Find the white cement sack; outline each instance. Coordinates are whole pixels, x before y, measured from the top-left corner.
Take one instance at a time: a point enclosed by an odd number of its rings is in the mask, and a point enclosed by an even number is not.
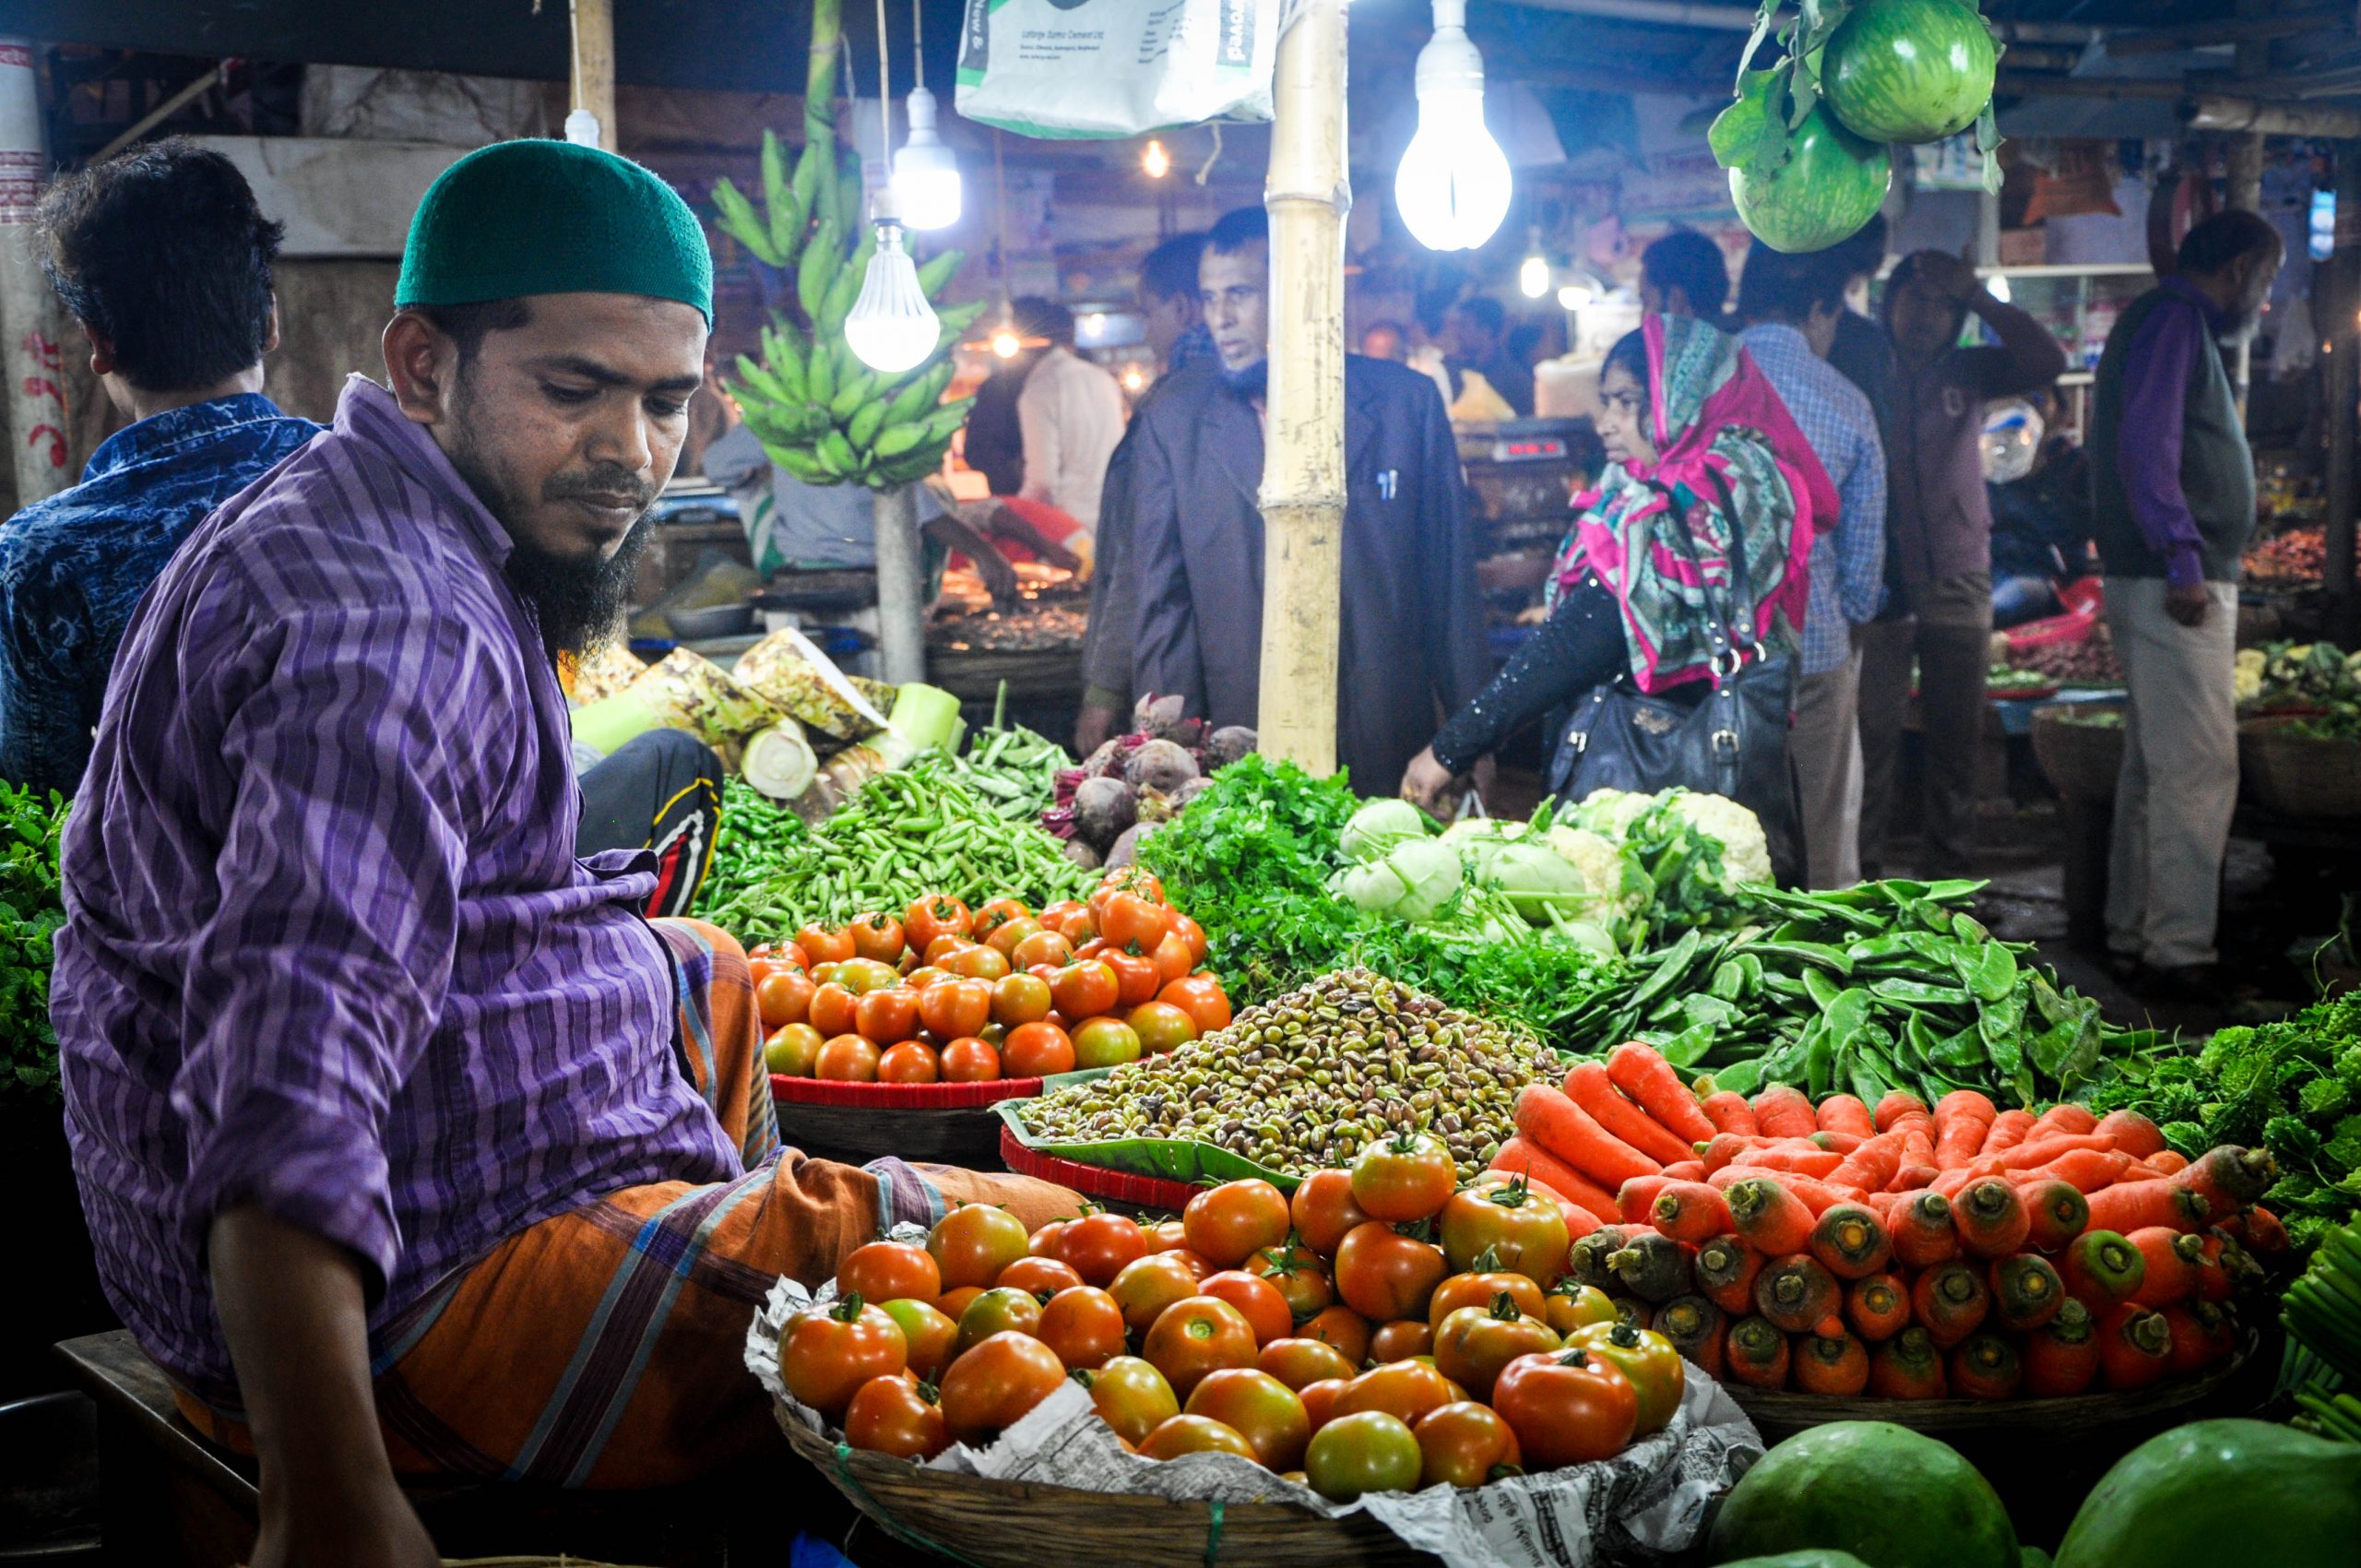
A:
[[[1283,0],[967,0],[957,70],[956,110],[964,117],[1025,136],[1053,138],[1117,138],[1212,120],[1268,121],[1273,114],[1272,82]]]

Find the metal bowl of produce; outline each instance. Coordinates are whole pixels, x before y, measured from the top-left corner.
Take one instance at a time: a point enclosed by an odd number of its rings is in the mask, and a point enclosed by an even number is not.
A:
[[[676,609],[666,612],[666,620],[675,636],[683,641],[697,641],[742,636],[753,630],[755,612],[751,604],[741,602],[696,609]]]

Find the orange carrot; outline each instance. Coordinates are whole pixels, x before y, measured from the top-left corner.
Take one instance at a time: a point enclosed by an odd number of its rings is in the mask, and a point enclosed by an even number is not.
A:
[[[1668,1182],[1655,1196],[1651,1219],[1657,1229],[1675,1240],[1699,1245],[1735,1228],[1723,1193],[1699,1181]]]
[[[1518,1132],[1602,1184],[1616,1186],[1634,1176],[1659,1174],[1662,1165],[1614,1136],[1560,1090],[1546,1085],[1530,1085],[1521,1092],[1515,1104],[1514,1118]]]
[[[1951,1391],[1962,1397],[1999,1400],[2014,1396],[2020,1385],[2023,1371],[2015,1348],[1999,1335],[1987,1333],[1974,1335],[1952,1351],[1949,1361]]]
[[[1866,1345],[1849,1333],[1832,1337],[1812,1335],[1802,1339],[1792,1353],[1791,1371],[1795,1385],[1803,1392],[1850,1398],[1863,1393],[1869,1384],[1869,1356]]]
[[[1923,1100],[1904,1090],[1896,1089],[1884,1094],[1872,1111],[1876,1130],[1881,1133],[1897,1130],[1914,1123],[1921,1126],[1932,1139],[1933,1120]]]
[[[2143,1158],[2165,1150],[2166,1145],[2160,1131],[2152,1120],[2136,1111],[2119,1109],[2102,1119],[2094,1130],[2114,1135],[2118,1140],[2117,1146],[2136,1158]]]
[[[2151,1310],[2126,1301],[2101,1317],[2098,1328],[2100,1368],[2109,1388],[2128,1391],[2156,1382],[2168,1368],[2171,1336],[2166,1319]]]
[[[1718,1090],[1700,1100],[1700,1110],[1713,1124],[1716,1132],[1752,1135],[1760,1131],[1753,1111],[1743,1095],[1728,1090]]]
[[[1907,1267],[1921,1268],[1937,1265],[1957,1255],[1959,1241],[1950,1203],[1944,1195],[1930,1189],[1899,1195],[1886,1218],[1896,1259]]]
[[[2283,1223],[2272,1211],[2259,1204],[2224,1222],[2224,1229],[2254,1253],[2268,1256],[2281,1256],[2287,1253],[2291,1244]]]
[[[1873,1135],[1878,1130],[1869,1107],[1858,1098],[1848,1093],[1832,1094],[1819,1103],[1815,1112],[1815,1123],[1822,1131],[1850,1134],[1864,1137]]]
[[[1554,1189],[1575,1206],[1601,1220],[1613,1219],[1617,1211],[1615,1194],[1567,1164],[1531,1139],[1518,1134],[1506,1140],[1489,1164],[1490,1169],[1524,1174]]]
[[[2006,1256],[2022,1249],[2030,1231],[2030,1218],[2015,1188],[2004,1179],[1989,1176],[1970,1183],[1952,1205],[1952,1216],[1964,1250],[1974,1257],[1987,1259]]]
[[[1787,1170],[1799,1174],[1824,1178],[1844,1163],[1845,1156],[1805,1144],[1751,1150],[1738,1162],[1764,1170]]]
[[[2260,1198],[2277,1178],[2276,1163],[2267,1149],[2248,1149],[2227,1145],[2215,1146],[2169,1180],[2176,1185],[2194,1194],[2208,1206],[2211,1218],[2226,1218]]]
[[[2057,1253],[2087,1228],[2089,1219],[2089,1203],[2078,1187],[2066,1180],[2054,1177],[2023,1182],[2019,1188],[2029,1219],[2027,1245],[2045,1253]]]
[[[2189,1162],[2187,1158],[2175,1150],[2164,1148],[2143,1157],[2141,1162],[2150,1169],[2166,1176],[2174,1175],[2186,1169]]]
[[[1910,1304],[1907,1289],[1897,1275],[1880,1272],[1851,1282],[1845,1289],[1845,1319],[1860,1338],[1876,1344],[1892,1336],[1909,1324]]]
[[[2099,1117],[2083,1106],[2069,1102],[2060,1102],[2037,1117],[2036,1126],[2046,1132],[2052,1131],[2072,1134],[2088,1134],[2097,1127]]]
[[[1978,1151],[1979,1155],[1989,1156],[2000,1154],[2024,1141],[2037,1121],[2033,1112],[2022,1110],[2011,1110],[1999,1113],[1994,1119]]]
[[[2069,1294],[2084,1304],[2095,1315],[2102,1315],[2138,1290],[2144,1279],[2145,1257],[2120,1232],[2093,1228],[2078,1237],[2062,1252],[2059,1271]]]
[[[1767,1176],[1738,1181],[1724,1192],[1736,1231],[1758,1251],[1772,1258],[1798,1253],[1808,1244],[1814,1223],[1813,1212],[1784,1184]]]
[[[1818,1129],[1810,1103],[1801,1092],[1786,1085],[1774,1084],[1757,1093],[1751,1105],[1762,1132],[1770,1136],[1808,1136]]]
[[[2209,1215],[2205,1200],[2171,1181],[2118,1183],[2089,1195],[2090,1229],[2123,1233],[2152,1226],[2166,1226],[2178,1230],[2196,1231],[2203,1226]]]
[[[1894,1174],[1886,1185],[1886,1190],[1896,1192],[1913,1191],[1932,1182],[1940,1172],[1930,1132],[1906,1120],[1894,1129],[1903,1138],[1902,1154]]]
[[[1765,1389],[1779,1389],[1786,1384],[1790,1365],[1790,1350],[1787,1337],[1762,1317],[1749,1315],[1733,1324],[1726,1339],[1726,1362],[1729,1376],[1737,1381]]]
[[[1562,1085],[1566,1095],[1609,1134],[1661,1165],[1694,1158],[1692,1144],[1670,1133],[1640,1107],[1625,1098],[1609,1078],[1608,1067],[1598,1062],[1580,1062],[1568,1071]]]
[[[1807,1334],[1842,1309],[1842,1292],[1838,1280],[1812,1255],[1801,1252],[1773,1259],[1754,1282],[1755,1309],[1774,1325],[1786,1333]]]
[[[1926,1328],[1913,1326],[1877,1346],[1871,1356],[1870,1390],[1880,1397],[1916,1399],[1941,1398],[1947,1391],[1943,1361]]]
[[[2027,1338],[2022,1354],[2023,1365],[2023,1393],[2035,1397],[2070,1396],[2083,1393],[2097,1375],[2099,1355],[2093,1313],[2079,1300],[2068,1299],[2052,1320]]]
[[[1975,1090],[1955,1090],[1941,1097],[1932,1113],[1935,1131],[1935,1156],[1938,1168],[1946,1170],[1964,1165],[1976,1155],[1997,1113],[1990,1098]]]
[[[2039,1168],[2064,1155],[2080,1150],[2111,1151],[2115,1143],[2111,1135],[2091,1134],[2053,1134],[2030,1137],[2015,1146],[1999,1154],[1980,1157],[1975,1167],[1987,1175]]]
[[[1697,1148],[1697,1158],[1709,1172],[1738,1162],[1756,1148],[1769,1146],[1769,1141],[1755,1135],[1722,1132],[1704,1143]]]
[[[1610,1051],[1606,1067],[1612,1082],[1645,1110],[1655,1121],[1683,1141],[1692,1143],[1712,1137],[1717,1128],[1700,1108],[1696,1097],[1683,1083],[1660,1053],[1643,1042],[1628,1041]]]
[[[1671,1182],[1660,1174],[1631,1178],[1620,1184],[1617,1195],[1617,1215],[1624,1224],[1647,1225],[1652,1223],[1651,1218],[1655,1198],[1662,1190]]]
[[[2199,1282],[2198,1265],[2203,1254],[2203,1244],[2199,1237],[2165,1227],[2149,1227],[2126,1233],[2125,1240],[2141,1253],[2146,1269],[2141,1283],[2128,1299],[2142,1306],[2160,1307],[2179,1303],[2195,1296]]]
[[[1883,1190],[1900,1170],[1904,1135],[1897,1131],[1876,1134],[1845,1156],[1843,1161],[1828,1174],[1831,1184],[1852,1185],[1871,1192]]]
[[[1842,1187],[1794,1172],[1772,1170],[1752,1167],[1734,1166],[1708,1174],[1708,1183],[1726,1192],[1738,1182],[1757,1178],[1773,1180],[1805,1205],[1815,1217],[1837,1203],[1864,1203],[1868,1195],[1857,1188]]]
[[[1831,1273],[1843,1279],[1861,1278],[1882,1269],[1892,1256],[1891,1237],[1882,1220],[1865,1206],[1848,1203],[1833,1206],[1819,1216],[1812,1236],[1810,1252]]]
[[[1917,1323],[1926,1329],[1937,1348],[1948,1350],[1975,1332],[1983,1324],[1990,1306],[1990,1294],[1978,1270],[1956,1260],[1921,1273],[1912,1290],[1913,1312]]]
[[[1848,1156],[1875,1134],[1865,1135],[1848,1132],[1834,1132],[1824,1129],[1814,1134],[1809,1141],[1821,1149]]]
[[[1667,1165],[1662,1172],[1668,1180],[1693,1182],[1703,1181],[1707,1171],[1702,1160],[1693,1158]]]
[[[2078,1149],[2068,1152],[2042,1166],[2009,1172],[2010,1179],[2023,1186],[2041,1185],[2053,1181],[2064,1182],[2083,1193],[2096,1192],[2121,1180],[2135,1161],[2119,1150]]]
[[[1691,1265],[1702,1291],[1721,1310],[1736,1317],[1752,1313],[1752,1287],[1765,1262],[1762,1254],[1747,1244],[1742,1237],[1733,1232],[1713,1238],[1701,1245]]]
[[[1989,1281],[1994,1301],[1993,1315],[2002,1328],[2014,1332],[2027,1332],[2044,1325],[2055,1316],[2067,1295],[2061,1277],[2048,1260],[2029,1252],[1993,1261]]]

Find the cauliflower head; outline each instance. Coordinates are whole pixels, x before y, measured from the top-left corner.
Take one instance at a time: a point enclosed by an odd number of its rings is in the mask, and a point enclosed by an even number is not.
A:
[[[1620,847],[1595,832],[1561,824],[1551,826],[1547,836],[1548,847],[1580,873],[1587,894],[1625,913],[1633,912],[1646,905],[1653,890],[1644,873],[1632,864]]]
[[[1758,817],[1750,810],[1726,797],[1679,790],[1666,792],[1665,804],[1721,845],[1724,873],[1728,884],[1770,883],[1774,880],[1768,851],[1767,837]]]
[[[1602,788],[1592,792],[1570,814],[1575,826],[1619,844],[1626,837],[1632,823],[1656,805],[1658,797],[1649,794]]]

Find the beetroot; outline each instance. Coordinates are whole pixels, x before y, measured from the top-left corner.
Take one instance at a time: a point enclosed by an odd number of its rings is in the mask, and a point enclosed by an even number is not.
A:
[[[1101,777],[1085,778],[1075,787],[1072,805],[1075,832],[1082,840],[1103,850],[1133,826],[1137,817],[1137,803],[1133,788],[1121,779]]]
[[[1104,863],[1109,869],[1119,869],[1132,864],[1135,859],[1137,845],[1145,837],[1156,830],[1156,824],[1140,823],[1126,830],[1113,844],[1107,855]]]
[[[1213,731],[1206,742],[1208,767],[1215,768],[1228,766],[1258,750],[1259,739],[1257,732],[1252,728],[1232,725]]]
[[[1136,748],[1124,766],[1124,782],[1135,787],[1153,788],[1169,795],[1191,779],[1200,777],[1200,769],[1187,750],[1171,741],[1151,740]]]
[[[1195,798],[1210,787],[1213,781],[1209,775],[1202,775],[1186,782],[1169,797],[1169,805],[1171,812],[1176,814],[1182,810]]]
[[[1064,856],[1071,861],[1086,869],[1097,869],[1102,862],[1099,851],[1080,838],[1066,840],[1063,849]]]

